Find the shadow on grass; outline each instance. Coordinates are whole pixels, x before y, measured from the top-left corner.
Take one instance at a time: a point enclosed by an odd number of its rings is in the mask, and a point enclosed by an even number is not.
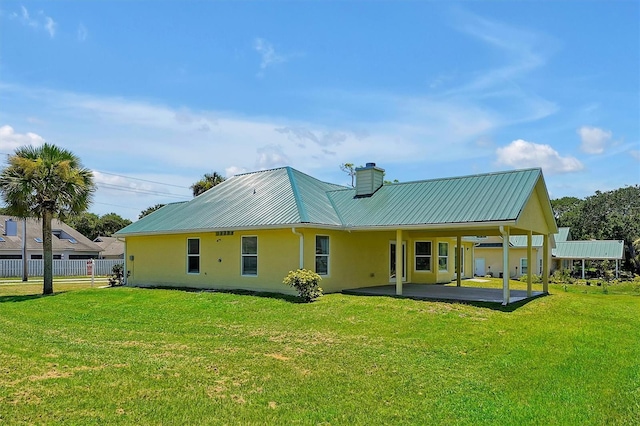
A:
[[[55,292],[49,295],[37,294],[15,295],[10,295],[0,296],[0,303],[19,302],[23,302],[41,298],[46,297],[50,297],[65,293],[67,291],[61,291],[59,292]]]
[[[191,288],[180,287],[160,286],[155,286],[153,287],[139,287],[142,289],[154,289],[169,290],[198,293],[219,293],[266,298],[285,301],[291,303],[300,304],[307,303],[297,296],[290,295],[272,292],[263,292],[235,289],[213,289]]]
[[[382,295],[364,294],[345,293],[353,296],[362,297],[387,297],[399,299],[409,299],[418,301],[468,305],[485,309],[508,313],[513,312],[518,309],[536,299],[550,296],[550,294],[540,294],[515,302],[509,303],[507,306],[503,305],[499,302],[478,301],[453,299],[439,298],[434,297],[430,298],[414,296]]]

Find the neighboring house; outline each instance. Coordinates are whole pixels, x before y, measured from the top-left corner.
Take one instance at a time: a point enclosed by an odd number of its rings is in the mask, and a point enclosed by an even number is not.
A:
[[[461,278],[473,276],[473,241],[467,236],[486,235],[548,235],[558,232],[541,170],[534,169],[383,185],[384,170],[369,162],[366,167],[356,169],[356,188],[350,188],[323,182],[289,167],[237,175],[188,202],[169,204],[114,234],[126,240],[125,267],[130,273],[128,285],[255,290],[260,291],[291,292],[281,283],[288,271],[303,267],[317,272],[323,279],[321,286],[328,293],[350,288],[395,284],[397,293],[402,294],[402,283],[445,283],[457,279],[457,264],[460,257]],[[508,279],[503,284],[508,291]],[[401,241],[402,251],[396,248]],[[509,297],[505,290],[505,304]]]
[[[570,229],[566,227],[558,228],[558,233],[553,235],[555,246],[547,256],[551,266],[550,272],[560,269],[566,269],[573,270],[573,265],[575,260],[581,261],[584,270],[584,260],[615,260],[617,273],[619,260],[623,259],[624,251],[624,241],[601,240],[575,241],[571,240]],[[502,247],[502,237],[485,237],[477,240],[475,247],[475,256],[474,275],[483,276],[490,273],[497,277],[503,274]],[[529,268],[527,261],[527,240],[521,236],[510,236],[509,241],[510,252],[509,277],[517,278],[528,273]],[[543,262],[543,242],[542,236],[533,236],[532,241],[533,259],[532,272],[538,275],[542,274]]]
[[[42,236],[42,223],[40,219],[30,219],[24,220],[9,216],[0,215],[0,260],[15,259],[22,259],[23,239],[23,227],[26,222],[26,245],[27,259],[43,259]],[[52,219],[52,237],[53,258],[69,260],[98,258],[101,248],[79,232],[57,219]]]
[[[585,260],[611,261],[615,261],[615,274],[617,278],[619,274],[619,263],[624,257],[624,240],[596,240],[574,241],[570,239],[569,229],[565,228],[567,231],[567,238],[563,241],[558,242],[552,252],[554,269],[567,269],[573,272],[576,260],[580,262],[581,277],[585,279]]]
[[[92,241],[101,247],[101,250],[99,256],[100,259],[124,259],[124,248],[125,250],[124,242],[114,237],[98,236]]]

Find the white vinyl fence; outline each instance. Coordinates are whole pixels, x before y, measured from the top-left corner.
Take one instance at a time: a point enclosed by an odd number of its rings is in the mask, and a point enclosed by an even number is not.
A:
[[[87,276],[87,260],[53,260],[53,276]],[[23,260],[0,260],[0,277],[21,277],[23,272]],[[114,265],[123,263],[124,259],[96,259],[94,266],[95,270],[94,275],[99,276],[103,276],[110,275]],[[43,276],[43,260],[28,260],[28,276]]]

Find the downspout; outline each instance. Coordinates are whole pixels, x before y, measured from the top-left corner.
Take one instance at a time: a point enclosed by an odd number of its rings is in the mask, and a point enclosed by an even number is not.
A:
[[[297,232],[295,227],[292,227],[292,233],[299,236],[300,237],[299,248],[299,268],[302,269],[304,268],[304,235],[301,233]]]
[[[509,282],[509,258],[508,254],[509,246],[509,232],[501,225],[499,229],[503,239],[503,301],[502,305],[508,305],[510,297]]]
[[[127,265],[127,251],[126,238],[124,242],[123,264],[123,277],[124,285],[127,286],[128,284]],[[120,237],[116,237],[116,241],[121,241]]]

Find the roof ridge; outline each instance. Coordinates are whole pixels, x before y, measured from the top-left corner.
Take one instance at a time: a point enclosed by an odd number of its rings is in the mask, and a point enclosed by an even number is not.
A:
[[[389,183],[382,186],[393,186],[398,185],[419,183],[428,182],[439,181],[452,180],[473,178],[480,177],[496,175],[502,175],[514,173],[519,173],[533,171],[541,171],[542,169],[538,167],[533,167],[535,168],[517,169],[513,170],[499,171],[483,173],[479,173],[471,175],[454,176],[448,177],[437,178],[418,180],[403,182]]]
[[[293,174],[293,169],[290,167],[285,167],[287,173],[294,197],[300,220],[300,222],[309,222],[309,217],[301,197],[296,180],[295,176]]]
[[[269,169],[257,170],[246,172],[236,174],[231,177],[243,176],[248,175],[261,173],[268,172],[285,169],[290,168],[290,166],[282,166],[280,167],[271,168]]]

